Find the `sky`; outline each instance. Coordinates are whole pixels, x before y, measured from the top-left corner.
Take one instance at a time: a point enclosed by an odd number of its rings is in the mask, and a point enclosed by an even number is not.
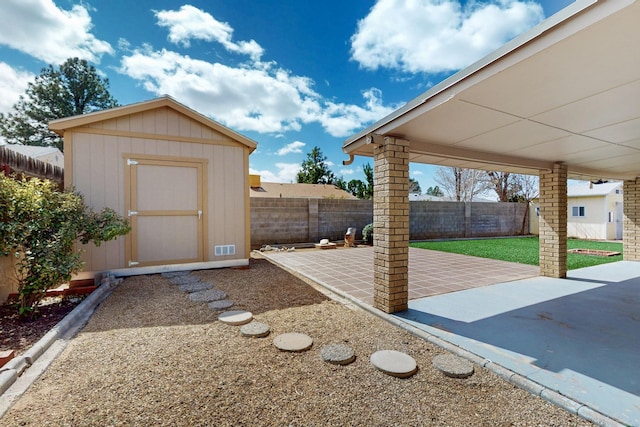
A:
[[[88,59],[109,82],[109,90],[122,106],[167,94],[196,111],[258,142],[258,147],[250,157],[250,173],[259,174],[265,182],[295,182],[297,172],[313,147],[319,146],[332,172],[346,181],[365,178],[361,167],[374,159],[358,156],[349,167],[341,163],[348,158],[341,150],[344,140],[405,104],[455,72],[461,70],[570,4],[573,0],[376,0],[183,0],[0,0],[0,101],[0,112],[9,112],[30,81],[47,65],[60,65],[69,57]],[[419,182],[423,192],[434,185],[434,166],[411,163],[410,176]]]

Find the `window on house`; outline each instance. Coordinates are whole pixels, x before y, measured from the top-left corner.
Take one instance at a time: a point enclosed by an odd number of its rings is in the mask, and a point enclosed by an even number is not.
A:
[[[572,207],[572,216],[575,217],[584,217],[585,215],[585,207],[583,206],[576,206]]]
[[[535,213],[536,211],[536,217],[539,217],[540,215],[540,207],[536,207]]]

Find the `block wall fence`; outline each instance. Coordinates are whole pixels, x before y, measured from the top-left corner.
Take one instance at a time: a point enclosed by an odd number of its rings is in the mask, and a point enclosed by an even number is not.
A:
[[[255,249],[267,245],[281,245],[305,243],[316,243],[325,238],[333,241],[342,240],[348,227],[357,228],[356,240],[362,239],[362,228],[373,221],[373,201],[368,200],[286,198],[254,198],[250,199],[251,211],[251,247]],[[440,238],[459,238],[512,236],[521,234],[524,216],[527,208],[526,204],[519,203],[411,201],[409,205],[410,213],[409,236],[410,240],[420,240]],[[529,231],[527,220],[524,230]]]

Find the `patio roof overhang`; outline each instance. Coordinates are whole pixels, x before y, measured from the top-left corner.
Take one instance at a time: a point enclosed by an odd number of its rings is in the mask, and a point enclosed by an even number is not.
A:
[[[342,150],[349,155],[373,156],[373,145],[385,136],[410,141],[410,161],[437,165],[536,174],[560,162],[566,164],[571,179],[633,179],[640,176],[640,21],[640,3],[635,0],[591,0],[576,2],[486,57],[435,86],[393,113],[345,141]]]

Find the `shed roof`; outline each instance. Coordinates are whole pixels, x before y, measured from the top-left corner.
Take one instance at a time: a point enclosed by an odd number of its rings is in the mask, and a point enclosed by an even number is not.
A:
[[[346,154],[372,156],[373,148],[384,137],[394,137],[410,141],[410,161],[448,166],[537,174],[539,170],[551,170],[554,163],[566,163],[570,177],[580,179],[633,179],[640,175],[640,52],[640,0],[579,0],[476,63],[445,80],[386,117],[345,141],[342,149]]]
[[[201,114],[179,102],[167,95],[150,100],[109,109],[55,120],[49,122],[49,128],[64,137],[65,131],[75,128],[89,125],[94,123],[164,107],[172,109],[246,146],[252,151],[256,149],[257,143],[251,139],[244,136]]]
[[[251,187],[250,197],[259,197],[278,198],[282,197],[303,198],[322,198],[345,199],[357,199],[353,195],[331,184],[314,184],[292,183],[283,183],[261,182],[259,187]]]

